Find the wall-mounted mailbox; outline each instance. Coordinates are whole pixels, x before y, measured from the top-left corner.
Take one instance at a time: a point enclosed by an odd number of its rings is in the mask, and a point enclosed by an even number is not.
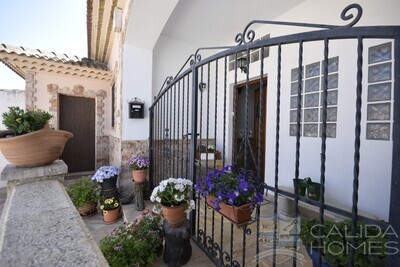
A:
[[[136,100],[134,101],[129,102],[129,118],[138,119],[144,118],[144,103]]]

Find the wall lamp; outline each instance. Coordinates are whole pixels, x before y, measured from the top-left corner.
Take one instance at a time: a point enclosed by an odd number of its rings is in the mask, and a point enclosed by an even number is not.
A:
[[[241,57],[237,59],[238,66],[241,70],[242,73],[247,73],[247,57]]]

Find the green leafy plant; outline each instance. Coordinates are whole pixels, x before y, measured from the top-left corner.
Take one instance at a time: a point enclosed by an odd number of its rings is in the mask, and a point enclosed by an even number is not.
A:
[[[100,240],[100,249],[111,267],[138,266],[144,267],[151,266],[157,257],[157,250],[162,248],[162,243],[161,216],[157,214],[145,210],[142,214],[141,219],[137,219],[133,222],[116,228],[111,235],[107,236]]]
[[[72,182],[71,182],[67,185],[66,190],[72,201],[75,207],[79,208],[88,203],[92,202],[96,202],[99,200],[100,196],[100,186],[96,183],[92,181],[89,177],[84,177],[76,181]]]
[[[332,266],[347,266],[350,258],[349,254],[351,246],[352,232],[352,221],[349,219],[342,222],[338,222],[324,221],[323,225],[319,225],[319,220],[315,218],[311,219],[302,218],[301,223],[301,229],[300,236],[304,245],[308,248],[317,250],[319,246],[318,241],[322,237],[322,262],[327,263]],[[355,246],[355,266],[362,267],[384,266],[384,262],[387,238],[384,230],[375,225],[368,225],[361,222],[357,223]],[[323,226],[323,235],[319,235],[319,228]]]
[[[46,123],[52,116],[47,112],[39,110],[31,111],[25,111],[19,107],[13,106],[14,107],[9,107],[9,111],[2,114],[3,122],[7,129],[11,131],[16,135],[21,135],[43,129]]]

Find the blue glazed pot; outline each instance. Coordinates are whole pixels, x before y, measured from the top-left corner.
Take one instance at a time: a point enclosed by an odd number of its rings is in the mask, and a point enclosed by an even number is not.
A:
[[[307,247],[306,246],[306,250],[311,259],[312,259],[313,267],[318,267],[318,257],[319,253],[318,250],[311,249]],[[327,263],[322,262],[320,266],[323,267],[330,267],[332,266]]]

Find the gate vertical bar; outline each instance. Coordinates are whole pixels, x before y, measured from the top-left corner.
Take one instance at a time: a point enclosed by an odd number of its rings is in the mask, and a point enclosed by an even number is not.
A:
[[[277,239],[277,222],[278,210],[277,212],[278,204],[278,188],[279,166],[279,150],[280,128],[280,114],[281,92],[281,58],[282,48],[280,43],[278,46],[277,73],[277,89],[276,106],[277,104],[276,111],[276,118],[275,153],[275,169],[274,186],[275,190],[274,197],[274,236],[273,240]],[[273,244],[273,266],[276,266],[276,242],[274,240]]]
[[[358,215],[358,199],[359,177],[360,148],[361,122],[362,93],[362,79],[363,71],[362,73],[363,61],[363,39],[360,35],[358,38],[357,53],[357,71],[356,102],[356,117],[355,119],[356,123],[355,130],[354,153],[353,186],[353,192],[352,215],[352,234],[350,252],[350,266],[354,266],[354,260],[356,240],[355,241],[356,236]]]
[[[398,236],[400,232],[400,192],[400,164],[398,164],[400,161],[400,105],[399,106],[400,100],[400,35],[397,35],[394,41],[394,78],[393,115],[393,137],[392,160],[391,192],[390,203],[389,226],[390,224],[397,236],[392,234],[388,237],[390,242],[394,242],[391,244],[396,244],[397,252],[395,255],[386,255],[386,266],[400,266],[400,253],[399,238]]]
[[[327,116],[327,103],[328,91],[327,93],[328,85],[328,67],[329,61],[328,57],[329,53],[329,41],[326,37],[324,40],[324,50],[323,87],[322,97],[323,101],[322,106],[322,122],[321,145],[321,162],[320,185],[321,183],[320,192],[319,222],[321,226],[319,229],[319,236],[321,237],[323,234],[324,229],[323,229],[322,225],[324,225],[324,216],[325,194],[325,173],[326,151],[326,142],[327,134],[326,136]],[[322,238],[318,239],[319,251],[318,260],[319,266],[321,266],[322,260],[322,252],[321,248],[323,244]]]
[[[295,154],[296,158],[295,165],[295,174],[296,184],[298,185],[299,173],[300,161],[300,147],[301,125],[300,121],[302,117],[302,94],[303,72],[303,41],[299,41],[299,55],[298,64],[299,62],[298,71],[298,79],[297,112],[296,137],[296,150]],[[298,207],[299,196],[298,193],[298,187],[297,185],[295,188],[295,217],[298,217],[299,212]],[[296,267],[297,261],[296,263],[297,257],[297,250],[295,249],[293,251],[293,267]],[[297,246],[297,238],[295,238],[293,246],[296,248]],[[297,226],[295,229],[297,230]],[[297,231],[295,234],[297,235]]]
[[[191,133],[192,131],[191,140],[190,165],[190,178],[195,185],[196,181],[196,169],[195,156],[196,152],[197,134],[197,128],[198,98],[198,91],[197,87],[198,81],[198,76],[196,64],[195,63],[192,67],[192,122],[192,126]],[[191,210],[190,213],[191,230],[191,234],[194,235],[196,226],[196,214],[194,210]],[[196,194],[192,193],[192,198],[195,202],[195,195]]]
[[[154,174],[153,167],[154,163],[153,156],[154,155],[153,150],[153,143],[154,145],[153,138],[154,138],[153,133],[154,115],[154,106],[153,106],[149,108],[150,121],[149,126],[150,127],[149,132],[149,152],[150,166],[151,166],[149,169],[149,184],[151,191],[153,188],[153,183],[154,185],[153,178],[153,172]]]

